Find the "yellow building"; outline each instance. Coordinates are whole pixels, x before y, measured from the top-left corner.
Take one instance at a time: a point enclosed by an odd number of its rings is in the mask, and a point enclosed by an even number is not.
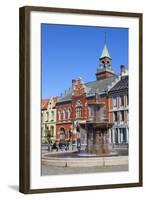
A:
[[[56,107],[55,109],[56,103],[56,99],[57,98],[53,97],[49,99],[44,99],[42,100],[41,115],[41,126],[42,138],[42,142],[45,143],[47,142],[47,134],[49,133],[51,135],[51,139],[52,143],[54,143],[56,139]]]
[[[47,121],[48,119],[47,125],[49,132],[50,130],[51,138],[52,142],[54,143],[56,139],[56,106],[55,108],[56,104],[56,99],[57,98],[53,97],[49,100],[48,104],[47,115]]]

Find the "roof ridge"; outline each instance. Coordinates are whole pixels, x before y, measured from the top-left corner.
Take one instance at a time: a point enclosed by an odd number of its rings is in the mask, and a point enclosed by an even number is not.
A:
[[[114,77],[115,79],[116,76],[117,75],[110,77],[109,77],[105,79],[103,79],[92,81],[86,83],[84,84],[95,82],[99,82],[111,79]]]

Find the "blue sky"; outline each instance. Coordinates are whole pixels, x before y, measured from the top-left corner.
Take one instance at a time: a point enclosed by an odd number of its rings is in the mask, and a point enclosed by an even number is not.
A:
[[[112,59],[112,64],[115,70],[116,74],[120,74],[120,65],[123,64],[128,68],[128,29],[124,28],[115,28],[97,27],[81,26],[61,25],[41,24],[41,47],[42,81],[42,98],[49,98],[52,96],[58,96],[62,93],[67,89],[71,88],[72,79],[77,79],[78,77],[82,77],[83,81],[87,82],[96,80],[95,74],[96,70],[99,65],[99,58],[101,55],[105,42],[105,32],[106,34],[106,42],[108,49],[110,55]]]

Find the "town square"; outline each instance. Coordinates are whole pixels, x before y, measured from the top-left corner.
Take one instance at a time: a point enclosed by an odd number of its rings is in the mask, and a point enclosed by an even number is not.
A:
[[[102,38],[104,38],[104,42],[102,42],[102,49],[100,49],[100,55],[96,61],[98,65],[94,67],[94,80],[88,81],[84,81],[82,74],[78,73],[79,77],[73,77],[70,81],[70,87],[67,85],[65,90],[58,93],[42,97],[41,104],[41,153],[42,175],[50,175],[88,173],[105,172],[128,171],[128,157],[129,135],[129,106],[128,83],[129,76],[128,71],[128,66],[122,63],[114,68],[113,63],[116,58],[111,56],[108,46],[108,41],[107,36],[108,30],[107,28],[106,33],[102,34]],[[62,77],[62,83],[65,79],[63,72],[58,75]],[[49,84],[45,87],[49,90]],[[87,75],[90,72],[86,71]],[[60,85],[57,86],[57,90],[60,86]],[[88,70],[90,71],[90,66]]]

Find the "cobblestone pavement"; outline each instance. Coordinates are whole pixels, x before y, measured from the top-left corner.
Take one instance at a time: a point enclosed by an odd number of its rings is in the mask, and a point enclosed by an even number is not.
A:
[[[110,172],[129,171],[128,170],[128,165],[114,166],[99,167],[95,166],[97,167],[62,167],[52,166],[42,165],[42,175],[57,175],[70,174],[93,173]]]

